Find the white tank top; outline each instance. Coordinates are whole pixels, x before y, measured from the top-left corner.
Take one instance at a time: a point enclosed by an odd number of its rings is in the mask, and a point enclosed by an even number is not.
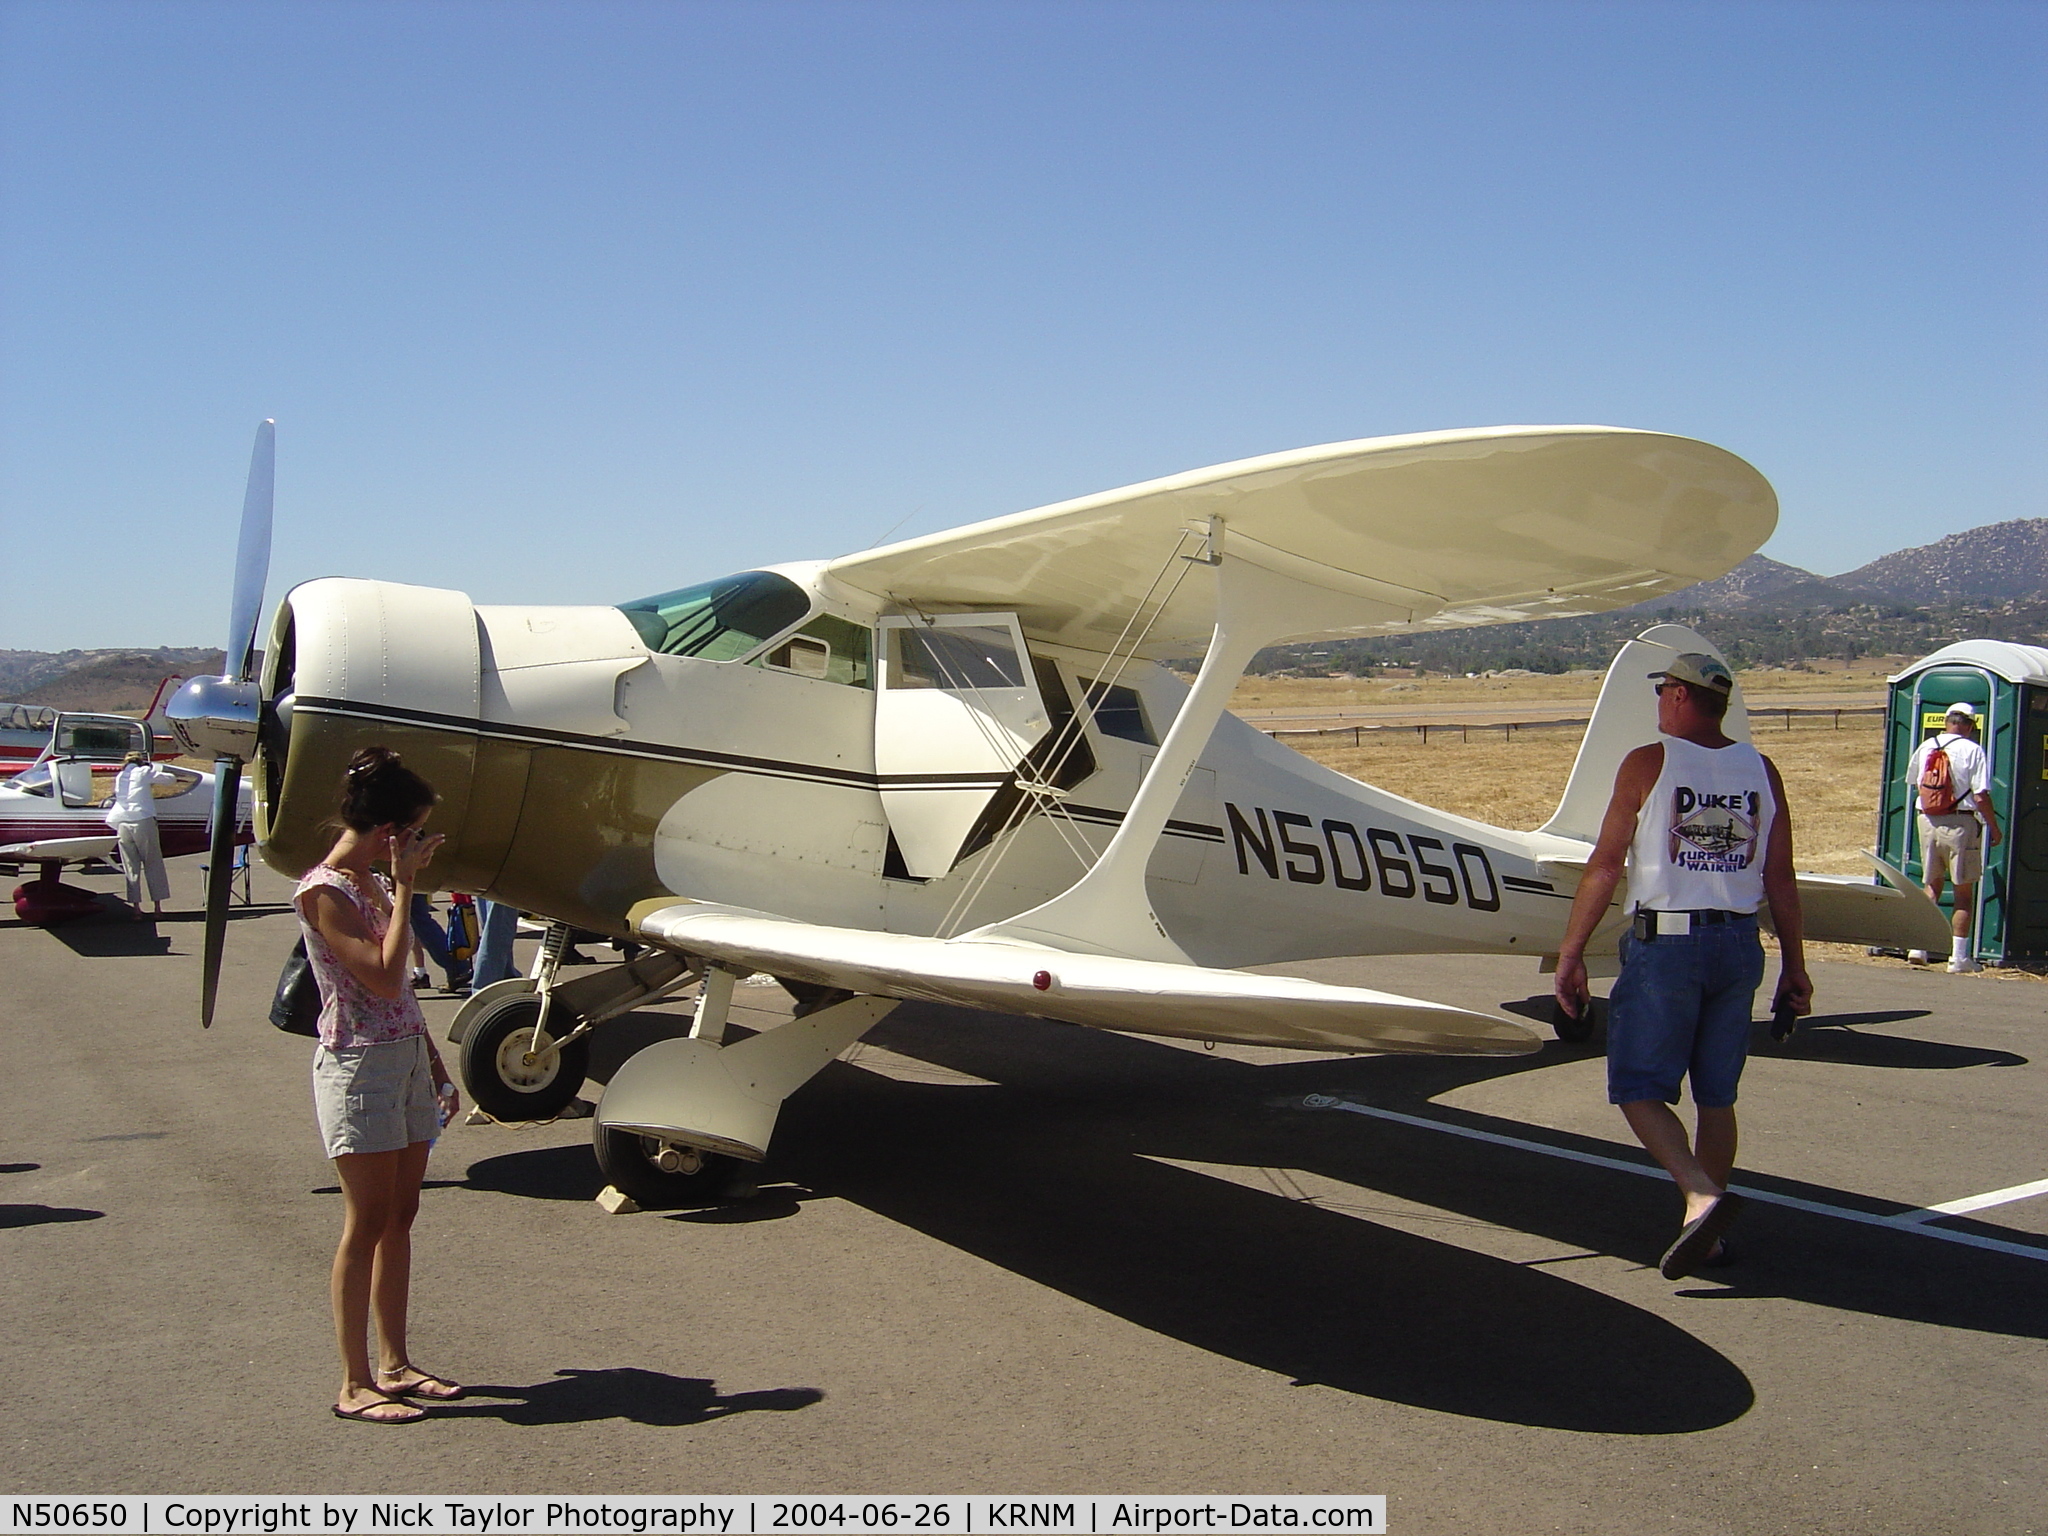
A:
[[[1762,758],[1753,746],[1738,741],[1715,750],[1665,735],[1663,769],[1640,810],[1627,864],[1631,904],[1664,911],[1716,909],[1750,913],[1762,905],[1764,858],[1776,806]]]

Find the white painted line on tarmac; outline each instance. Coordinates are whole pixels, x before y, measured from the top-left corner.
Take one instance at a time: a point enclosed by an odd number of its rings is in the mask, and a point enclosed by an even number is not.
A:
[[[1820,1215],[2017,1256],[2048,1263],[2048,1246],[2033,1246],[1922,1224],[1939,1216],[1963,1213],[1949,1207],[1935,1207],[1926,1212],[1909,1212],[1901,1216],[1885,1216],[1736,1184],[1731,1186],[1748,1199]],[[1661,1168],[1375,1107],[1313,1093],[1303,1098],[1304,1107],[1337,1109],[1424,1130],[1432,1131],[1663,1181],[1669,1179]],[[2048,1180],[2038,1186],[2016,1187],[2036,1192],[2048,1192]]]
[[[2048,1193],[2048,1178],[1939,1204],[1891,1218],[1895,1223],[1902,1225],[1918,1224],[1944,1216],[1957,1216],[2022,1200]]]

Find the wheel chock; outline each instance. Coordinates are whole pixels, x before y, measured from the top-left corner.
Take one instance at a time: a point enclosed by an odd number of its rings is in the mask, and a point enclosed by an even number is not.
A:
[[[609,1215],[626,1215],[641,1213],[642,1206],[614,1186],[608,1185],[595,1198],[595,1203]]]
[[[570,1120],[590,1118],[596,1113],[596,1106],[589,1101],[580,1098],[571,1100],[559,1113],[555,1118],[562,1120]]]

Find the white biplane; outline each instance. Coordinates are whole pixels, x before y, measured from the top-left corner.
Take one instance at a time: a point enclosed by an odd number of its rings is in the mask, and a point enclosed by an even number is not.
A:
[[[558,983],[552,967],[480,991],[456,1018],[468,1090],[501,1120],[555,1114],[583,1084],[589,1031],[641,1002],[702,979],[691,1034],[642,1049],[613,1075],[595,1115],[598,1158],[614,1184],[645,1203],[673,1202],[764,1156],[782,1100],[907,998],[1129,1031],[1322,1051],[1526,1053],[1540,1042],[1522,1023],[1418,999],[1243,970],[1322,956],[1420,952],[1553,953],[1621,756],[1656,735],[1651,673],[1677,649],[1712,650],[1694,633],[1664,625],[1626,647],[1609,676],[1557,815],[1539,832],[1505,831],[1345,777],[1289,751],[1224,711],[1253,653],[1276,643],[1589,614],[1637,603],[1726,573],[1772,533],[1777,501],[1764,477],[1725,450],[1677,436],[1602,427],[1508,427],[1350,441],[1207,468],[828,561],[776,566],[609,607],[477,607],[462,592],[335,578],[297,586],[275,613],[260,681],[250,675],[269,521],[269,423],[250,476],[226,678],[189,684],[170,710],[191,749],[219,755],[223,794],[253,760],[263,856],[292,876],[320,857],[343,763],[362,744],[388,743],[438,787],[436,880],[541,914],[574,925],[652,946],[624,965]],[[1870,882],[1803,876],[1811,936],[1928,947],[1938,913],[1895,869]],[[801,1004],[791,1023],[729,1043],[724,1028],[735,977],[778,977]],[[211,1017],[221,902],[211,900],[203,1010]],[[1201,656],[1191,688],[1161,663]],[[1613,946],[1619,906],[1594,946]]]

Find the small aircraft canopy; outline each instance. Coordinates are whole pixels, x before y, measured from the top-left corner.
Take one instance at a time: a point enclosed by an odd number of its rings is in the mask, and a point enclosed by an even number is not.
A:
[[[762,643],[802,620],[810,612],[811,598],[789,579],[769,571],[752,571],[618,605],[649,648],[660,653],[719,661],[738,660],[758,648]]]
[[[138,722],[118,717],[59,715],[53,747],[55,755],[116,761],[130,751],[148,752],[152,744],[146,729]]]

